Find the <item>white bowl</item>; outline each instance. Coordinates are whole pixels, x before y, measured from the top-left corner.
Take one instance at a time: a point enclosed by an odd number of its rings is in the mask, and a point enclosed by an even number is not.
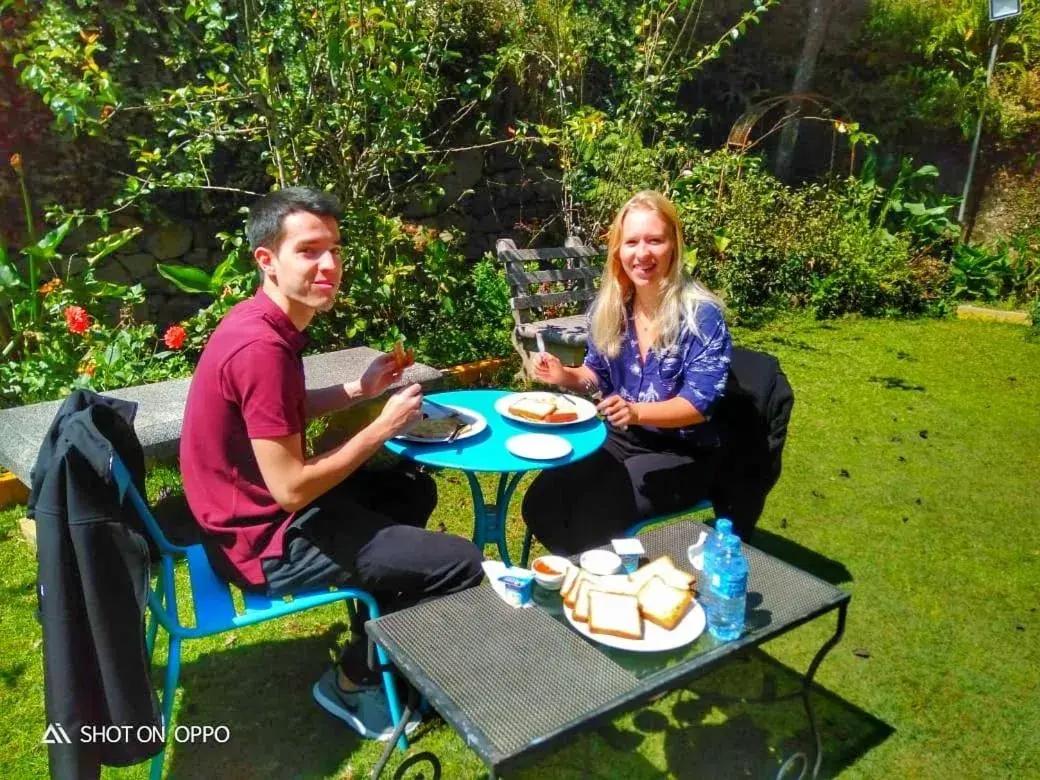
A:
[[[547,555],[537,558],[531,565],[531,571],[533,572],[536,583],[547,590],[560,590],[568,568],[572,565],[568,559],[560,556]],[[554,570],[557,574],[550,574],[539,570],[539,563],[548,568]]]
[[[621,558],[613,552],[607,550],[593,549],[582,553],[579,560],[581,568],[594,575],[611,575],[620,571],[622,564]]]

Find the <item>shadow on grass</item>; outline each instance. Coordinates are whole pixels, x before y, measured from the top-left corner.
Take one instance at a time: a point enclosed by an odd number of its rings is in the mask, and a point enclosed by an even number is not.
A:
[[[808,718],[800,696],[801,675],[758,649],[727,663],[655,706],[639,712],[633,717],[600,729],[593,735],[577,738],[571,747],[545,759],[523,776],[537,777],[646,778],[662,776],[660,768],[650,766],[638,751],[645,741],[663,741],[663,758],[669,776],[685,780],[738,777],[774,778],[782,764],[797,752],[813,758],[814,745]],[[891,726],[816,684],[811,694],[823,744],[823,759],[820,777],[832,777],[849,767],[895,732]],[[797,763],[789,777],[797,777],[802,765]]]
[[[805,547],[784,537],[762,529],[756,529],[748,543],[766,553],[804,570],[833,585],[851,582],[853,578],[851,573],[844,564]]]
[[[231,738],[222,744],[212,741],[170,745],[174,755],[167,760],[167,777],[176,778],[251,777],[323,777],[333,774],[347,757],[357,750],[361,741],[353,731],[318,707],[311,697],[311,686],[328,667],[342,624],[332,625],[324,635],[283,641],[266,641],[253,645],[212,650],[196,660],[181,666],[182,699],[175,717],[175,725],[226,726]],[[165,666],[157,666],[155,678],[160,681]]]
[[[925,386],[912,383],[901,377],[889,376],[871,376],[868,380],[869,382],[882,385],[885,389],[910,391],[919,392],[926,392]]]

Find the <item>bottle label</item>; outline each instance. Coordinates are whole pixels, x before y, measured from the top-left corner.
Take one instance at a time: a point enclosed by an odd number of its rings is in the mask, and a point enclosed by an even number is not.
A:
[[[747,585],[747,574],[735,576],[717,573],[713,573],[711,579],[711,591],[716,595],[726,598],[738,598],[746,595]]]

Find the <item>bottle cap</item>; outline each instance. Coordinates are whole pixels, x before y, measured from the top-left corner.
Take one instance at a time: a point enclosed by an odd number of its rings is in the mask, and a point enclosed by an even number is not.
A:
[[[728,535],[733,533],[733,526],[730,519],[722,517],[717,520],[715,527],[717,533],[724,535]]]

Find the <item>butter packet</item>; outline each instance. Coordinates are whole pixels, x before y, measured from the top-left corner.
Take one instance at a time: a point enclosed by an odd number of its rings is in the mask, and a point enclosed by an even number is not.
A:
[[[507,604],[516,608],[532,606],[534,575],[530,570],[517,567],[508,568],[502,563],[498,561],[483,561],[482,566],[492,588]]]

